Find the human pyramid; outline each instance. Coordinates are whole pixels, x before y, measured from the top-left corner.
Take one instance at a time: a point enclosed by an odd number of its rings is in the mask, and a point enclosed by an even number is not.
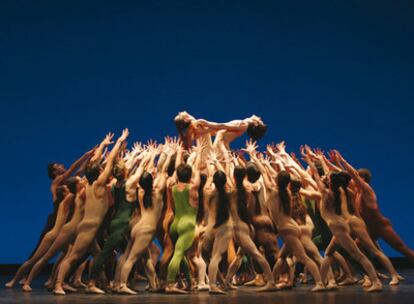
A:
[[[59,296],[85,288],[87,292],[100,294],[109,293],[136,294],[134,280],[142,273],[148,278],[148,291],[184,294],[199,290],[221,295],[242,285],[255,286],[252,291],[276,291],[308,283],[308,273],[313,280],[312,291],[335,290],[344,285],[359,284],[368,292],[382,291],[382,280],[390,279],[389,285],[397,285],[402,279],[376,242],[380,237],[414,263],[414,251],[408,248],[393,229],[390,221],[380,213],[375,193],[370,185],[371,173],[366,169],[355,170],[335,149],[326,154],[321,150],[303,146],[300,151],[302,162],[293,154],[286,153],[284,142],[266,147],[265,152],[258,152],[256,141],[266,134],[266,126],[260,118],[254,115],[246,119],[220,123],[195,118],[186,112],[180,112],[174,120],[179,133],[179,139],[167,137],[161,145],[151,141],[144,145],[138,142],[128,151],[126,140],[130,132],[126,128],[109,151],[114,134],[109,133],[100,144],[87,152],[67,169],[62,164],[54,163],[48,165],[54,209],[49,216],[36,248],[5,287],[12,287],[20,281],[23,291],[30,292],[32,282],[53,257],[58,256],[50,276],[45,286]],[[230,143],[245,133],[251,138],[241,150],[231,150]],[[374,268],[371,258],[376,258],[390,277],[381,274]],[[87,285],[81,279],[88,276]]]

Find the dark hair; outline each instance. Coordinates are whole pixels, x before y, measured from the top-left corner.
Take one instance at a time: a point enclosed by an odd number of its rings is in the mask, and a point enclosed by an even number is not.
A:
[[[322,163],[319,159],[316,159],[314,162],[315,168],[316,168],[319,175],[321,177],[325,175],[324,169]]]
[[[256,141],[260,139],[265,135],[267,130],[267,126],[264,124],[249,123],[248,126],[247,131],[246,131],[250,138],[254,141]]]
[[[73,176],[66,179],[65,183],[71,193],[76,194],[77,190],[78,178]]]
[[[101,172],[101,164],[97,161],[91,161],[93,162],[88,162],[88,163],[85,169],[85,175],[89,185],[92,185],[94,181],[98,178]]]
[[[213,176],[213,182],[218,192],[219,197],[218,198],[218,205],[216,211],[216,219],[214,227],[215,229],[224,223],[229,219],[229,199],[224,187],[227,181],[227,180],[226,176],[224,172],[220,170],[217,170]]]
[[[191,123],[191,121],[186,121],[183,119],[175,119],[174,122],[177,129],[180,134],[187,130]]]
[[[143,205],[145,209],[152,207],[152,195],[153,183],[153,179],[152,175],[148,172],[145,171],[140,177],[139,181],[139,185],[143,188],[144,192],[143,201]]]
[[[167,173],[170,178],[174,173],[175,169],[176,155],[173,155],[171,158],[167,168]]]
[[[192,167],[186,164],[181,164],[177,167],[176,171],[178,180],[183,183],[187,183],[190,181],[192,174]]]
[[[365,168],[360,168],[362,169],[358,169],[358,174],[363,178],[365,182],[369,184],[371,182],[372,178],[372,174],[370,170]]]
[[[341,205],[340,188],[342,184],[342,180],[341,173],[338,171],[332,171],[329,176],[330,182],[330,187],[334,194],[334,204],[335,212],[338,216],[342,214]]]
[[[55,165],[59,164],[54,162],[53,163],[49,163],[47,166],[47,173],[49,178],[53,180],[56,176],[55,171]]]
[[[290,184],[290,188],[293,194],[294,193],[298,193],[302,186],[302,184],[301,180],[298,179],[294,177],[292,179],[291,177]]]
[[[348,188],[350,182],[352,178],[350,174],[349,173],[345,171],[341,171],[340,173],[341,181],[341,186],[345,193],[347,201],[347,205],[349,213],[351,214],[355,214],[355,207],[353,198],[350,194]]]
[[[280,199],[282,204],[283,213],[286,215],[290,216],[291,214],[291,199],[289,194],[287,190],[287,186],[289,185],[290,181],[290,175],[288,172],[284,171],[280,171],[278,174],[276,179],[278,188],[279,196]]]
[[[246,174],[249,182],[253,183],[257,181],[260,178],[261,174],[257,166],[254,162],[249,161],[246,166]]]
[[[198,190],[198,207],[197,212],[196,221],[198,224],[201,223],[204,217],[204,187],[206,183],[207,179],[207,175],[205,174],[200,174],[200,182]]]
[[[243,184],[244,179],[246,175],[246,169],[240,166],[236,166],[234,169],[233,175],[235,180],[237,193],[237,209],[238,215],[242,221],[246,223],[250,223],[250,219],[249,214],[247,208],[247,204],[246,191]]]

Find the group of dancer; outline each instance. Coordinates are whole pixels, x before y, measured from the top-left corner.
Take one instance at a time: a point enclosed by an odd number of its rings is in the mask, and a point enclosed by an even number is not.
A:
[[[166,137],[163,143],[135,143],[131,149],[127,148],[128,129],[123,130],[122,135],[113,143],[114,134],[110,133],[101,142],[66,169],[62,164],[53,163],[48,166],[54,210],[48,217],[36,248],[6,286],[11,287],[20,282],[24,291],[30,292],[33,281],[53,258],[57,256],[50,276],[45,286],[60,296],[86,287],[87,292],[101,294],[108,292],[136,294],[134,282],[137,277],[146,275],[149,291],[184,294],[194,290],[223,294],[241,285],[256,286],[255,291],[273,291],[291,288],[298,284],[310,283],[308,272],[313,282],[312,291],[334,290],[343,285],[360,284],[368,292],[382,290],[382,280],[388,279],[391,286],[403,280],[376,242],[380,238],[414,262],[414,252],[404,243],[393,229],[390,221],[381,214],[375,193],[370,185],[371,173],[366,169],[355,170],[337,150],[327,153],[304,145],[300,150],[301,160],[293,153],[286,153],[284,142],[267,146],[263,152],[258,151],[257,141],[266,134],[266,126],[260,118],[254,115],[246,119],[220,123],[195,118],[186,112],[180,112],[174,119],[180,138]],[[242,150],[231,150],[230,143],[245,133],[251,138]],[[373,267],[377,262],[390,276],[380,273]]]

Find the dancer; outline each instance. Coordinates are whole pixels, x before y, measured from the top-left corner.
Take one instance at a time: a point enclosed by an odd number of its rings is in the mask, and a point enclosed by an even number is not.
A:
[[[72,243],[76,235],[76,230],[78,225],[83,217],[84,211],[85,196],[84,183],[79,177],[71,177],[67,179],[66,184],[71,194],[75,196],[74,201],[74,209],[72,217],[61,229],[57,237],[47,251],[37,262],[33,267],[28,277],[23,286],[23,290],[28,292],[32,291],[31,284],[33,280],[54,256],[60,251],[66,252],[70,243]]]
[[[191,247],[194,239],[198,200],[198,189],[200,181],[200,175],[199,171],[201,155],[201,151],[205,146],[198,144],[195,149],[196,155],[196,160],[192,168],[186,164],[181,164],[176,170],[178,182],[173,186],[172,190],[175,218],[170,228],[170,232],[172,236],[177,238],[173,256],[168,267],[167,284],[165,291],[168,293],[186,293],[186,291],[180,289],[175,286],[176,277],[181,263],[187,250]]]
[[[314,292],[321,291],[325,289],[319,270],[315,262],[308,257],[302,244],[300,241],[300,230],[298,226],[293,220],[290,215],[291,209],[291,196],[289,192],[288,186],[290,182],[290,175],[285,171],[279,172],[275,182],[269,177],[264,166],[261,163],[255,154],[257,147],[251,141],[246,143],[246,150],[259,169],[262,174],[265,187],[267,191],[267,204],[274,223],[278,229],[278,232],[284,243],[285,250],[281,255],[274,267],[274,275],[276,278],[279,276],[282,264],[282,259],[289,253],[293,254],[299,261],[305,265],[315,280],[315,287],[311,289]]]
[[[247,209],[247,192],[251,192],[252,190],[248,183],[245,183],[246,169],[238,164],[236,165],[233,172],[235,191],[230,200],[230,209],[234,230],[233,230],[235,242],[241,249],[237,256],[230,265],[226,276],[225,287],[233,289],[234,288],[230,283],[231,280],[241,264],[241,258],[244,253],[247,254],[257,261],[264,273],[264,277],[266,281],[266,286],[263,290],[274,290],[274,282],[270,266],[265,258],[257,248],[251,237],[253,229],[250,216]]]
[[[381,238],[393,248],[404,255],[414,264],[414,250],[408,247],[393,228],[390,220],[384,216],[382,214],[379,208],[376,195],[369,183],[370,183],[372,176],[370,171],[366,169],[355,170],[342,156],[338,151],[335,151],[335,156],[351,176],[357,187],[357,192],[355,198],[355,204],[361,217],[364,221],[373,240]],[[393,283],[395,283],[396,274],[394,273]],[[391,269],[387,270],[391,273]]]
[[[155,148],[150,150],[151,159],[148,169],[139,178],[139,184],[141,188],[138,194],[139,200],[143,205],[141,218],[132,229],[130,242],[127,250],[125,254],[126,259],[122,266],[120,274],[120,286],[118,291],[121,293],[136,294],[136,292],[127,287],[127,281],[132,268],[135,263],[148,247],[153,238],[156,231],[160,216],[164,206],[164,195],[168,176],[167,171],[170,160],[175,151],[167,145],[164,145],[161,157],[167,157],[162,161],[163,166],[154,180],[153,175],[149,173],[152,169],[154,157],[158,152]],[[135,182],[132,179],[131,183]]]
[[[109,155],[104,169],[102,171],[99,162],[103,149],[112,137],[112,133],[107,137],[97,150],[86,168],[85,173],[88,183],[85,190],[86,196],[85,214],[77,230],[77,236],[69,256],[62,261],[57,277],[54,290],[54,294],[65,295],[62,285],[72,266],[84,257],[91,245],[99,229],[109,207],[109,203],[110,191],[107,185],[109,179],[111,175],[113,165],[123,142],[125,141],[129,134],[128,129],[124,129],[121,135]]]
[[[304,158],[310,167],[316,179],[317,184],[322,196],[321,205],[320,207],[322,216],[326,222],[333,235],[333,237],[325,252],[325,258],[321,268],[322,277],[325,279],[332,261],[332,256],[339,245],[349,253],[351,257],[361,264],[361,265],[367,273],[372,283],[371,287],[366,289],[367,292],[382,291],[382,284],[376,274],[374,267],[365,255],[361,252],[356,244],[350,236],[351,231],[348,223],[342,214],[342,205],[346,200],[344,191],[341,188],[341,178],[339,172],[331,172],[329,176],[329,188],[321,180],[316,168],[307,154],[303,154]]]

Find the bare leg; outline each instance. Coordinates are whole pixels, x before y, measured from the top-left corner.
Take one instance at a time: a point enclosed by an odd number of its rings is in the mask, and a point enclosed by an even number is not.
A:
[[[209,286],[210,293],[221,294],[225,294],[225,292],[220,289],[216,284],[217,278],[218,266],[222,258],[222,256],[226,251],[228,247],[229,242],[232,237],[232,226],[224,224],[217,228],[213,246],[212,257],[208,268],[208,272],[210,287]]]

